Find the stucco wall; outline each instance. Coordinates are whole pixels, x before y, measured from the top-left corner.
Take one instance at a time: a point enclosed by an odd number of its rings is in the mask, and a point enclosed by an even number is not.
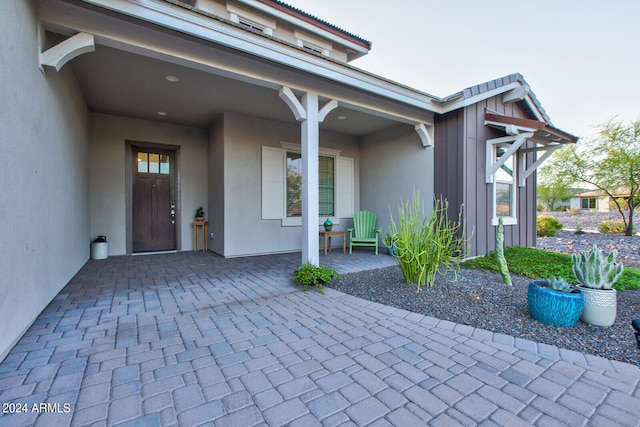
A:
[[[43,75],[38,66],[38,34],[35,1],[2,1],[0,5],[0,32],[2,39],[0,97],[2,130],[0,134],[0,147],[4,161],[0,173],[3,201],[0,205],[0,306],[0,361],[4,358],[12,346],[29,327],[36,317],[84,264],[89,256],[88,152],[87,111],[71,69],[66,65],[59,74],[52,70]]]
[[[208,130],[204,129],[98,114],[92,114],[90,118],[90,143],[91,238],[104,234],[108,238],[110,255],[121,255],[127,253],[126,240],[127,223],[126,200],[126,158],[128,154],[127,141],[141,142],[179,147],[179,162],[178,223],[180,224],[178,250],[193,250],[193,234],[192,223],[196,207],[207,206],[207,172]]]
[[[433,203],[434,185],[434,159],[433,148],[424,148],[412,127],[406,126],[399,126],[386,132],[364,138],[361,144],[361,164],[360,185],[361,197],[360,210],[370,210],[377,214],[377,225],[385,234],[390,226],[390,208],[394,215],[394,220],[398,220],[397,208],[401,200],[410,200],[414,189],[418,191],[427,208],[427,215]]]
[[[209,231],[215,235],[212,240],[208,235],[208,249],[220,255],[224,255],[224,243],[225,239],[224,228],[225,215],[224,202],[224,187],[225,183],[224,176],[225,167],[224,162],[224,121],[222,116],[215,121],[210,129],[208,172],[208,213]]]
[[[261,146],[281,147],[280,142],[300,143],[301,129],[299,125],[293,125],[270,121],[234,114],[224,114],[224,182],[224,205],[225,209],[224,236],[224,256],[230,256],[299,251],[302,245],[301,226],[282,226],[281,220],[261,220]],[[320,131],[320,146],[341,150],[341,156],[353,158],[355,174],[356,211],[358,204],[358,166],[359,162],[358,141],[356,137]],[[342,220],[335,230],[343,230],[349,223]]]

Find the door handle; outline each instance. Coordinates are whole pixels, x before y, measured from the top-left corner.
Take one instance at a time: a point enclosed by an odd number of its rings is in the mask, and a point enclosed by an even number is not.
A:
[[[176,210],[175,209],[175,202],[171,202],[171,212],[170,210],[171,216],[171,223],[174,224],[175,224],[175,214]]]

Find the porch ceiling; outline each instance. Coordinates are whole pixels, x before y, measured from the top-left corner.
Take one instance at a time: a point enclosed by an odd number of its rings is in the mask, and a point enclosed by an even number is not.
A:
[[[75,58],[70,64],[73,69],[90,111],[95,112],[204,128],[208,128],[219,115],[225,112],[237,113],[287,123],[296,123],[291,111],[279,97],[277,90],[260,86],[183,66],[97,44],[95,51]],[[344,107],[339,107],[330,113],[321,125],[320,129],[358,136],[373,134],[399,125],[400,122]],[[179,82],[170,82],[166,76],[176,76]],[[166,112],[164,117],[157,112]]]

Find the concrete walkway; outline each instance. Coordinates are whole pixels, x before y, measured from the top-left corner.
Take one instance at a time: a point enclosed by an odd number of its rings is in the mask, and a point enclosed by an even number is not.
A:
[[[49,305],[0,366],[0,425],[5,426],[191,426],[202,425],[227,426],[314,426],[363,425],[386,426],[528,425],[545,426],[640,426],[640,368],[581,354],[447,322],[365,301],[327,288],[324,296],[313,290],[304,293],[292,282],[291,273],[300,263],[300,253],[226,260],[209,253],[179,253],[91,260]],[[320,260],[344,273],[394,264],[391,257],[360,251],[350,256],[335,251]]]

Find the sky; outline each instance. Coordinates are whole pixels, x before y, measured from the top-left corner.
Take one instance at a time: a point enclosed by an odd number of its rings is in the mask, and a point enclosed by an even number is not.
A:
[[[640,0],[481,0],[283,0],[289,4],[367,40],[372,42],[372,49],[365,57],[352,61],[352,65],[436,96],[443,97],[471,86],[517,72],[522,74],[556,127],[587,140],[596,135],[598,126],[613,118],[626,123],[640,118]]]

